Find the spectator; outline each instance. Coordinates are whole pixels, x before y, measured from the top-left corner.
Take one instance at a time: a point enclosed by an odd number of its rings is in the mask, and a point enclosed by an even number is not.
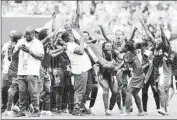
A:
[[[67,44],[67,48],[66,52],[68,56],[71,63],[71,70],[74,77],[74,81],[75,95],[74,93],[75,102],[74,100],[75,105],[73,113],[73,115],[82,115],[81,111],[80,113],[80,108],[86,89],[86,85],[88,77],[88,72],[91,68],[91,62],[87,54],[85,53],[84,48],[84,38],[82,33],[80,32],[79,32],[82,37],[80,37],[80,45],[77,44],[73,41],[75,40],[74,37],[70,36],[71,35],[67,32],[64,32],[61,37]]]
[[[41,60],[42,60],[44,55],[44,51],[42,43],[34,37],[35,35],[35,31],[33,27],[27,27],[26,31],[25,32],[25,38],[18,41],[18,42],[14,50],[14,56],[19,56],[18,68],[18,72],[19,90],[19,106],[20,110],[16,116],[17,117],[25,116],[26,115],[25,112],[28,99],[27,98],[27,92],[29,91],[32,104],[30,105],[32,110],[32,115],[30,116],[36,117],[40,116],[39,109],[39,101],[38,86],[39,74],[41,64]]]

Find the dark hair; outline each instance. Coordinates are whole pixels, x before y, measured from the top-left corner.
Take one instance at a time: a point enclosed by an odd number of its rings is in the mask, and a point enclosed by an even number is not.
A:
[[[121,32],[124,37],[124,32],[120,30],[115,31],[117,32]]]
[[[155,34],[156,28],[151,24],[148,25],[148,30],[149,30],[153,37],[155,37]],[[154,29],[152,30],[154,31],[150,31],[150,28]]]
[[[120,53],[126,53],[127,51],[131,51],[132,52],[136,49],[134,45],[134,41],[130,40],[129,40],[127,41],[126,41],[124,46],[121,50]]]
[[[40,36],[38,38],[40,39],[38,40],[42,40],[48,36],[47,32],[48,30],[49,29],[45,28],[40,31],[38,36]]]
[[[88,35],[89,37],[90,35],[88,31],[83,31],[83,33],[87,33]]]
[[[103,43],[102,47],[102,51],[106,50],[105,49],[105,45],[108,43],[112,44],[110,43],[112,42],[107,41]]]
[[[88,31],[83,31],[83,33],[87,33],[89,37],[89,40],[93,40]],[[95,41],[91,43],[96,43],[96,41]]]
[[[16,32],[14,36],[13,37],[13,42],[16,42],[23,37],[23,34],[20,32]]]
[[[149,10],[147,6],[145,6],[142,12],[145,13],[147,11],[148,13]]]
[[[128,51],[134,51],[135,50],[134,41],[130,40],[128,41],[126,41],[125,46],[126,47]]]
[[[66,42],[68,41],[65,41],[67,37],[68,38],[70,34],[68,31],[64,31],[66,32],[62,33],[61,38]]]

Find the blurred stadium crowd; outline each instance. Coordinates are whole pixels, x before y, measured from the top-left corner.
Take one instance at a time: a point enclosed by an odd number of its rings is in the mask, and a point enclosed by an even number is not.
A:
[[[138,21],[136,25],[137,17],[142,16],[144,16],[146,22],[150,25],[156,26],[156,24],[160,22],[164,22],[166,26],[171,33],[173,33],[177,31],[176,20],[177,22],[177,1],[82,1],[80,5],[81,7],[80,14],[81,12],[80,20],[80,24],[84,27],[83,29],[87,30],[91,33],[93,34],[98,33],[99,35],[99,30],[98,25],[103,25],[107,27],[106,31],[111,33],[115,32],[115,30],[119,29],[124,30],[125,34],[129,35],[131,31],[129,31],[133,26],[134,28],[133,23],[137,27],[141,26]],[[23,1],[22,3],[18,3],[18,4],[13,1],[3,1],[2,4],[2,16],[18,16],[31,15],[36,16],[45,15],[49,15],[51,16],[54,11],[59,10],[61,14],[63,14],[64,17],[68,19],[72,19],[75,14],[76,6],[76,1]],[[140,35],[143,33],[139,33]]]

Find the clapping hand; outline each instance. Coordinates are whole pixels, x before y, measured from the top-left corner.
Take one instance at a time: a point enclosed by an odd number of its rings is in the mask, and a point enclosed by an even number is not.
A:
[[[23,44],[21,48],[24,52],[29,53],[30,53],[30,52],[29,48],[24,45]]]

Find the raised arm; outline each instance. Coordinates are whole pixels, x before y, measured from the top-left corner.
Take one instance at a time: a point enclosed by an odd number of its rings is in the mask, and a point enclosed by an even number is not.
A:
[[[16,46],[10,45],[9,44],[8,51],[8,60],[11,61],[12,60],[13,50],[15,47]]]
[[[107,36],[104,30],[102,25],[99,25],[100,28],[103,36],[107,41],[111,41]]]
[[[50,50],[49,53],[51,56],[54,54],[63,52],[66,48],[66,46],[63,47],[59,46],[58,48],[54,50]]]
[[[77,32],[78,32],[78,33],[80,36],[79,40],[78,40],[80,44],[79,43],[79,47],[76,47],[74,51],[75,54],[82,55],[84,54],[84,44],[85,38],[82,31],[74,24],[72,24],[72,28]]]
[[[116,56],[116,59],[123,60],[123,57],[120,56],[120,52],[117,50],[113,50]]]
[[[100,58],[99,58],[98,62],[103,68],[114,69],[116,68],[116,64],[113,63],[102,58],[102,57]]]
[[[57,29],[54,31],[45,38],[42,40],[41,41],[43,44],[44,46],[51,38],[52,40],[52,36],[53,38],[57,31]]]
[[[147,28],[147,27],[142,19],[140,19],[140,23],[141,23],[144,29],[146,34],[150,39],[153,44],[155,44],[155,40],[151,33],[150,32]]]
[[[87,44],[91,44],[93,42],[97,42],[97,40],[90,40],[86,41]]]
[[[52,20],[52,32],[56,30],[56,19],[57,13],[54,12],[52,15],[53,19]]]
[[[47,37],[42,40],[41,41],[43,44],[44,46],[50,39],[51,38]]]
[[[60,51],[56,53],[51,54],[52,57],[56,57],[62,53],[63,53],[63,49],[62,51]]]
[[[170,40],[168,41],[172,41],[176,39],[177,39],[177,34],[171,34]]]
[[[133,31],[129,40],[133,40],[134,37],[137,30],[136,26],[133,30]]]
[[[42,61],[44,57],[44,54],[38,53],[36,53],[32,51],[30,51],[29,54],[36,59]]]
[[[169,42],[167,40],[166,35],[164,31],[164,24],[160,24],[159,26],[160,26],[161,33],[161,37],[163,42],[165,45],[166,46],[170,45],[169,44]]]
[[[80,9],[79,0],[77,0],[77,4],[76,13],[75,24],[76,24],[78,28],[80,28],[79,23],[80,13]]]
[[[125,63],[124,62],[123,60],[120,65],[117,67],[115,67],[115,70],[118,71],[123,67]]]

